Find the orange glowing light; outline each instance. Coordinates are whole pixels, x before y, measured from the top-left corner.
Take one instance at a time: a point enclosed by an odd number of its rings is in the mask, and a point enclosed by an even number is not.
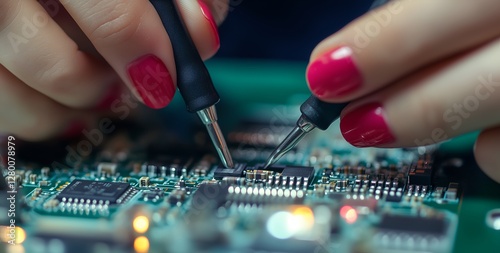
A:
[[[353,209],[349,210],[346,214],[345,219],[347,223],[351,224],[355,222],[356,222],[356,221],[358,217],[357,213],[355,209]]]
[[[314,219],[314,214],[310,207],[304,206],[297,206],[292,212],[294,219],[293,223],[298,224],[304,229],[310,229],[314,226],[314,222],[315,218]]]
[[[133,221],[133,225],[132,223],[134,230],[138,233],[145,233],[149,228],[149,220],[147,217],[143,216],[137,216]]]
[[[146,237],[142,236],[138,237],[134,240],[134,250],[138,253],[146,253],[149,251],[149,247],[150,247],[149,241]]]
[[[3,237],[0,238],[0,240],[7,243],[12,242],[15,244],[22,244],[26,239],[26,233],[24,229],[18,226],[14,228],[11,228],[7,226],[2,226],[1,225],[0,230],[3,234]]]

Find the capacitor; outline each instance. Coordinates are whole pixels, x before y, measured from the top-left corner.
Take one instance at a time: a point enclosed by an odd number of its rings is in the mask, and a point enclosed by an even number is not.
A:
[[[141,177],[139,180],[139,186],[142,187],[148,187],[150,182],[150,181],[149,177]]]
[[[147,169],[148,171],[148,176],[153,178],[157,176],[157,166],[153,165],[148,165]]]
[[[50,168],[46,167],[45,167],[41,169],[41,176],[43,179],[47,179],[49,175]]]
[[[180,188],[185,188],[186,186],[186,184],[184,180],[179,180],[178,184]]]
[[[37,174],[30,174],[29,177],[29,181],[31,184],[35,184],[37,180]]]
[[[147,165],[148,167],[147,163],[145,163],[141,165],[141,169],[140,174],[146,175],[147,173]]]
[[[168,167],[166,166],[161,166],[160,169],[161,177],[167,177],[167,175]]]

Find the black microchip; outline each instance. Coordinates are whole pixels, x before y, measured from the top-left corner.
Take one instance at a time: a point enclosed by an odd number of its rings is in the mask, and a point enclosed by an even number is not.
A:
[[[192,198],[191,203],[190,211],[197,212],[204,210],[215,210],[221,206],[227,201],[228,191],[229,186],[225,185],[215,184],[211,184],[203,183],[205,184],[200,184],[198,188],[194,193]]]
[[[236,163],[235,168],[230,168],[230,169],[223,167],[217,167],[215,171],[214,172],[214,178],[219,180],[225,177],[239,177],[243,176],[244,168],[245,170],[246,166],[245,164],[237,164]]]
[[[313,167],[295,166],[287,166],[283,169],[282,174],[282,176],[285,177],[299,177],[312,179],[314,175],[314,169]]]
[[[101,181],[79,180],[74,180],[62,191],[58,194],[57,199],[63,202],[81,203],[100,204],[98,203],[104,204],[106,203],[111,204],[121,203],[120,198],[126,194],[129,190],[131,186],[127,183],[119,182],[105,182]]]
[[[402,194],[397,195],[395,194],[390,195],[390,194],[386,196],[386,201],[389,202],[401,202],[402,200],[402,196],[403,198]]]
[[[430,234],[440,236],[445,235],[447,230],[448,225],[446,221],[441,217],[422,217],[408,216],[398,215],[384,214],[382,219],[379,225],[378,224],[378,229],[384,231],[401,232],[421,234]]]

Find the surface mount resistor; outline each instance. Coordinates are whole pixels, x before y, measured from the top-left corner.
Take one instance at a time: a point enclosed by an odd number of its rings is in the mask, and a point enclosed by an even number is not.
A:
[[[35,184],[37,180],[37,174],[30,174],[29,176],[29,180],[30,184]]]
[[[142,187],[148,187],[150,183],[150,178],[148,177],[141,177],[139,180],[139,186]]]

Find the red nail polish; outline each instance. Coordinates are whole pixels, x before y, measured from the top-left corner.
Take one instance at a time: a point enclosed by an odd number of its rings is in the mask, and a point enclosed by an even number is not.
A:
[[[353,52],[351,48],[343,46],[327,52],[315,60],[309,65],[306,76],[311,90],[318,98],[328,99],[335,98],[351,93],[360,87],[362,83],[362,76],[353,60]]]
[[[203,16],[208,20],[210,24],[212,29],[212,33],[213,33],[215,37],[215,42],[216,48],[217,50],[220,46],[220,40],[218,32],[218,28],[214,18],[209,7],[203,1],[199,0],[198,2],[200,6]]]
[[[152,108],[157,109],[162,108],[168,105],[172,99],[175,93],[175,86],[171,76],[168,70],[162,61],[157,57],[153,55],[146,55],[136,60],[128,65],[127,71],[132,82],[136,90],[146,105]]]
[[[396,139],[390,131],[385,119],[384,110],[380,103],[368,103],[370,104],[363,105],[349,112],[341,118],[340,127],[342,134],[348,142],[357,147],[364,147],[377,146],[394,142]]]

